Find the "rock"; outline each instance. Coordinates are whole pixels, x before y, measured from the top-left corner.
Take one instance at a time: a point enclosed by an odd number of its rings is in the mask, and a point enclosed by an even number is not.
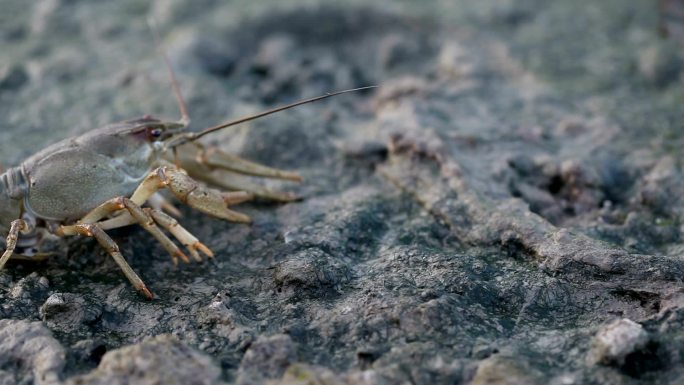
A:
[[[378,53],[379,65],[385,69],[390,70],[400,65],[404,65],[412,59],[420,54],[421,50],[421,43],[404,35],[396,34],[385,36],[379,44]]]
[[[0,384],[27,384],[32,383],[39,385],[61,384],[60,377],[65,361],[65,352],[62,346],[40,322],[30,322],[18,320],[0,320]]]
[[[295,43],[291,37],[286,35],[273,35],[263,41],[254,57],[253,66],[253,70],[264,75],[274,75],[269,71],[280,71],[281,66],[284,62],[290,64],[290,59]]]
[[[29,308],[37,310],[47,297],[49,289],[49,282],[35,272],[20,277],[15,281],[9,280],[2,282],[3,287],[7,288],[4,293],[0,293],[1,307],[0,314],[4,318],[15,318],[19,316],[26,316],[22,309]]]
[[[675,44],[667,44],[667,45],[647,47],[640,53],[638,65],[640,73],[652,84],[658,87],[665,87],[676,81],[681,73],[683,62],[681,58],[677,55],[678,49]]]
[[[302,199],[282,204],[261,199],[234,207],[254,219],[251,226],[221,221],[178,202],[180,224],[214,251],[215,259],[174,266],[163,247],[139,225],[107,230],[126,260],[157,296],[150,302],[133,289],[110,256],[96,241],[82,237],[42,238],[41,250],[53,252],[45,261],[12,259],[0,273],[0,318],[23,324],[41,320],[67,355],[62,369],[52,370],[60,381],[97,383],[174,382],[253,383],[310,381],[352,384],[452,384],[518,382],[561,384],[624,384],[683,383],[684,354],[682,301],[684,269],[684,174],[682,170],[682,53],[656,33],[657,1],[576,2],[563,0],[490,1],[373,1],[291,0],[265,1],[171,0],[108,2],[65,0],[5,0],[0,15],[0,166],[12,167],[47,145],[107,124],[150,114],[167,121],[179,116],[168,76],[145,19],[154,16],[192,119],[191,131],[326,92],[374,84],[382,87],[338,96],[202,137],[202,143],[259,163],[302,173],[303,183],[255,178],[213,169],[229,189],[248,183],[295,194]],[[648,330],[648,343],[619,360],[600,365],[587,359],[591,334],[615,318],[634,320]],[[1,369],[11,383],[33,383],[35,362],[18,362],[3,350]],[[117,161],[103,157],[102,163],[121,168]]]
[[[107,351],[107,347],[102,341],[94,339],[85,339],[77,342],[70,347],[72,353],[77,361],[83,363],[88,363],[99,364],[103,356]]]
[[[496,355],[480,362],[474,377],[470,383],[472,385],[532,385],[542,383],[538,373],[525,363],[510,357],[505,357]]]
[[[23,67],[14,65],[6,65],[4,66],[0,66],[0,92],[5,91],[15,91],[22,87],[29,81],[29,77],[27,73]]]
[[[265,380],[279,378],[291,364],[297,360],[297,352],[296,346],[289,336],[280,334],[267,337],[260,337],[248,348],[243,357],[238,372],[238,376],[237,383],[242,385],[263,383]]]
[[[31,33],[38,35],[42,34],[47,30],[50,23],[61,6],[63,6],[63,2],[59,0],[42,0],[35,3],[35,9],[33,9],[32,19],[30,25]]]
[[[102,314],[102,310],[99,304],[89,302],[82,296],[70,293],[56,293],[51,295],[39,309],[39,314],[42,319],[51,329],[63,332],[73,332],[81,328],[84,323],[89,323],[98,319]]]
[[[443,46],[439,54],[438,63],[439,72],[444,76],[456,79],[468,78],[474,75],[478,69],[476,63],[474,63],[468,49],[457,42],[449,42]]]
[[[238,53],[228,45],[217,40],[212,40],[205,38],[198,38],[192,45],[187,54],[197,60],[202,67],[210,74],[221,77],[227,77],[232,74],[238,61]]]
[[[619,319],[607,325],[597,332],[592,341],[592,348],[589,357],[590,362],[605,365],[611,365],[622,366],[625,362],[626,357],[645,347],[649,339],[648,333],[643,328],[640,324],[628,319]]]
[[[284,291],[291,296],[304,293],[311,295],[327,295],[340,289],[340,285],[350,281],[351,277],[351,272],[348,266],[343,262],[318,249],[308,249],[297,253],[276,265],[274,272],[274,281],[279,290]]]
[[[280,380],[270,381],[266,383],[269,385],[342,385],[345,383],[340,379],[331,371],[324,368],[301,364],[294,364],[289,366]]]
[[[87,374],[74,377],[67,382],[71,385],[91,385],[100,384],[104,385],[133,384],[147,385],[158,384],[200,385],[205,384],[210,385],[219,384],[220,368],[214,364],[210,358],[187,346],[174,337],[167,335],[160,335],[145,340],[141,343],[110,351],[103,356],[98,368]]]

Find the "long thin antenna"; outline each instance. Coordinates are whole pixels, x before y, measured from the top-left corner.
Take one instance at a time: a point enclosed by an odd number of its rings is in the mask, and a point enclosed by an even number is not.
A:
[[[299,101],[286,105],[252,115],[240,118],[211,127],[205,129],[197,133],[190,132],[182,134],[182,136],[178,138],[177,143],[172,143],[171,146],[176,146],[184,143],[188,141],[193,141],[210,133],[232,126],[256,119],[282,111],[305,104],[314,102],[341,94],[370,89],[379,87],[374,85],[375,86],[369,86],[335,92]]]
[[[190,118],[188,113],[186,104],[182,96],[179,85],[170,61],[162,44],[155,19],[150,16],[147,21],[152,33],[157,47],[165,63],[169,73],[173,89],[179,108],[181,115],[180,123],[185,127],[189,126]]]

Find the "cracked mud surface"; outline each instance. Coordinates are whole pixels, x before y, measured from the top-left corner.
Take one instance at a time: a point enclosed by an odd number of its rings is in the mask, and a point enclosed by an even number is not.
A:
[[[92,240],[72,239],[53,245],[55,254],[45,262],[12,262],[0,275],[0,384],[236,383],[471,384],[676,384],[684,381],[684,251],[683,232],[684,56],[677,42],[658,35],[658,10],[653,1],[489,1],[344,3],[313,1],[262,2],[174,1],[100,3],[48,0],[32,3],[10,0],[0,20],[0,160],[9,167],[50,143],[114,121],[150,114],[174,120],[178,113],[145,18],[154,15],[181,84],[196,129],[304,97],[367,84],[382,84],[378,91],[342,96],[270,117],[206,138],[227,150],[268,165],[301,171],[304,184],[276,183],[276,187],[302,195],[303,201],[286,204],[258,202],[237,207],[254,218],[253,226],[225,223],[183,207],[182,223],[217,253],[215,260],[174,267],[165,251],[137,227],[111,232],[127,259],[158,297],[150,302],[133,290],[112,260]]]

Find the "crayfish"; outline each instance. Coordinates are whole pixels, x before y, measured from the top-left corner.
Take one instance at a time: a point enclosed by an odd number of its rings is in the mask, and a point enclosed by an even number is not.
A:
[[[0,259],[0,270],[11,257],[30,258],[40,255],[41,240],[46,232],[62,237],[79,235],[95,238],[114,260],[134,287],[151,299],[155,296],[127,263],[115,242],[105,231],[136,224],[141,226],[167,250],[176,264],[180,259],[188,263],[191,259],[167,234],[182,244],[194,260],[201,261],[203,255],[213,257],[212,251],[181,225],[172,215],[177,210],[159,192],[166,189],[179,201],[208,215],[234,222],[249,223],[250,219],[247,215],[231,210],[230,206],[256,198],[286,201],[295,199],[293,194],[268,190],[259,185],[219,178],[213,170],[224,170],[252,176],[298,181],[303,180],[298,173],[267,167],[201,144],[196,140],[210,133],[297,106],[344,93],[372,87],[366,87],[332,93],[304,100],[194,132],[188,130],[190,119],[170,62],[162,51],[182,118],[177,121],[165,121],[149,116],[108,125],[51,145],[0,175],[0,235],[6,238],[6,248]]]

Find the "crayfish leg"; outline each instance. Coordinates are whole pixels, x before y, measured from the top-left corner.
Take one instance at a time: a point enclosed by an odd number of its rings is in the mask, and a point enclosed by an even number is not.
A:
[[[130,266],[120,252],[119,248],[115,241],[105,233],[100,226],[94,223],[88,224],[81,224],[70,226],[60,226],[60,232],[64,234],[69,234],[74,233],[95,238],[102,247],[107,251],[117,264],[134,287],[139,290],[149,299],[154,299],[154,296],[143,281]]]
[[[188,263],[189,259],[182,250],[157,227],[153,219],[137,204],[125,197],[118,197],[109,200],[103,203],[84,216],[78,223],[81,224],[90,224],[97,223],[101,229],[108,229],[128,226],[136,223],[141,226],[150,234],[168,251],[173,261],[177,266],[179,258]],[[57,231],[58,235],[74,235],[78,233],[78,229],[74,227],[63,226]],[[109,216],[120,210],[126,210],[127,214],[118,216],[108,221],[107,226],[103,226],[102,223],[98,223],[101,219]]]
[[[303,179],[299,173],[290,171],[277,169],[253,162],[225,152],[213,146],[206,149],[201,149],[196,158],[198,163],[213,169],[219,169],[236,172],[242,174],[261,177],[288,180],[302,183]]]
[[[182,217],[182,213],[175,205],[160,194],[153,194],[148,200],[149,206],[157,210],[166,212],[172,216],[178,218]]]
[[[242,191],[250,193],[256,198],[285,203],[300,200],[300,197],[291,192],[276,191],[250,181],[238,174],[226,171],[222,171],[216,170],[216,171],[196,174],[189,171],[192,176],[200,175],[196,178],[208,184],[230,191]]]
[[[29,227],[28,223],[22,219],[18,219],[11,222],[10,229],[6,241],[6,249],[0,258],[0,271],[13,254],[16,247],[16,245],[20,231],[27,231]]]
[[[159,210],[146,208],[145,211],[148,212],[157,223],[168,231],[183,244],[184,244],[196,261],[203,261],[199,253],[200,251],[212,259],[215,255],[209,248],[202,243],[193,235],[178,223],[178,221],[172,217]]]
[[[301,182],[303,179],[301,175],[295,172],[268,167],[224,152],[216,147],[205,148],[201,145],[195,143],[177,147],[178,159],[181,166],[191,177],[213,186],[232,191],[243,191],[253,194],[257,198],[281,202],[291,202],[299,199],[298,195],[288,192],[275,191],[250,181],[244,176],[250,176]]]

